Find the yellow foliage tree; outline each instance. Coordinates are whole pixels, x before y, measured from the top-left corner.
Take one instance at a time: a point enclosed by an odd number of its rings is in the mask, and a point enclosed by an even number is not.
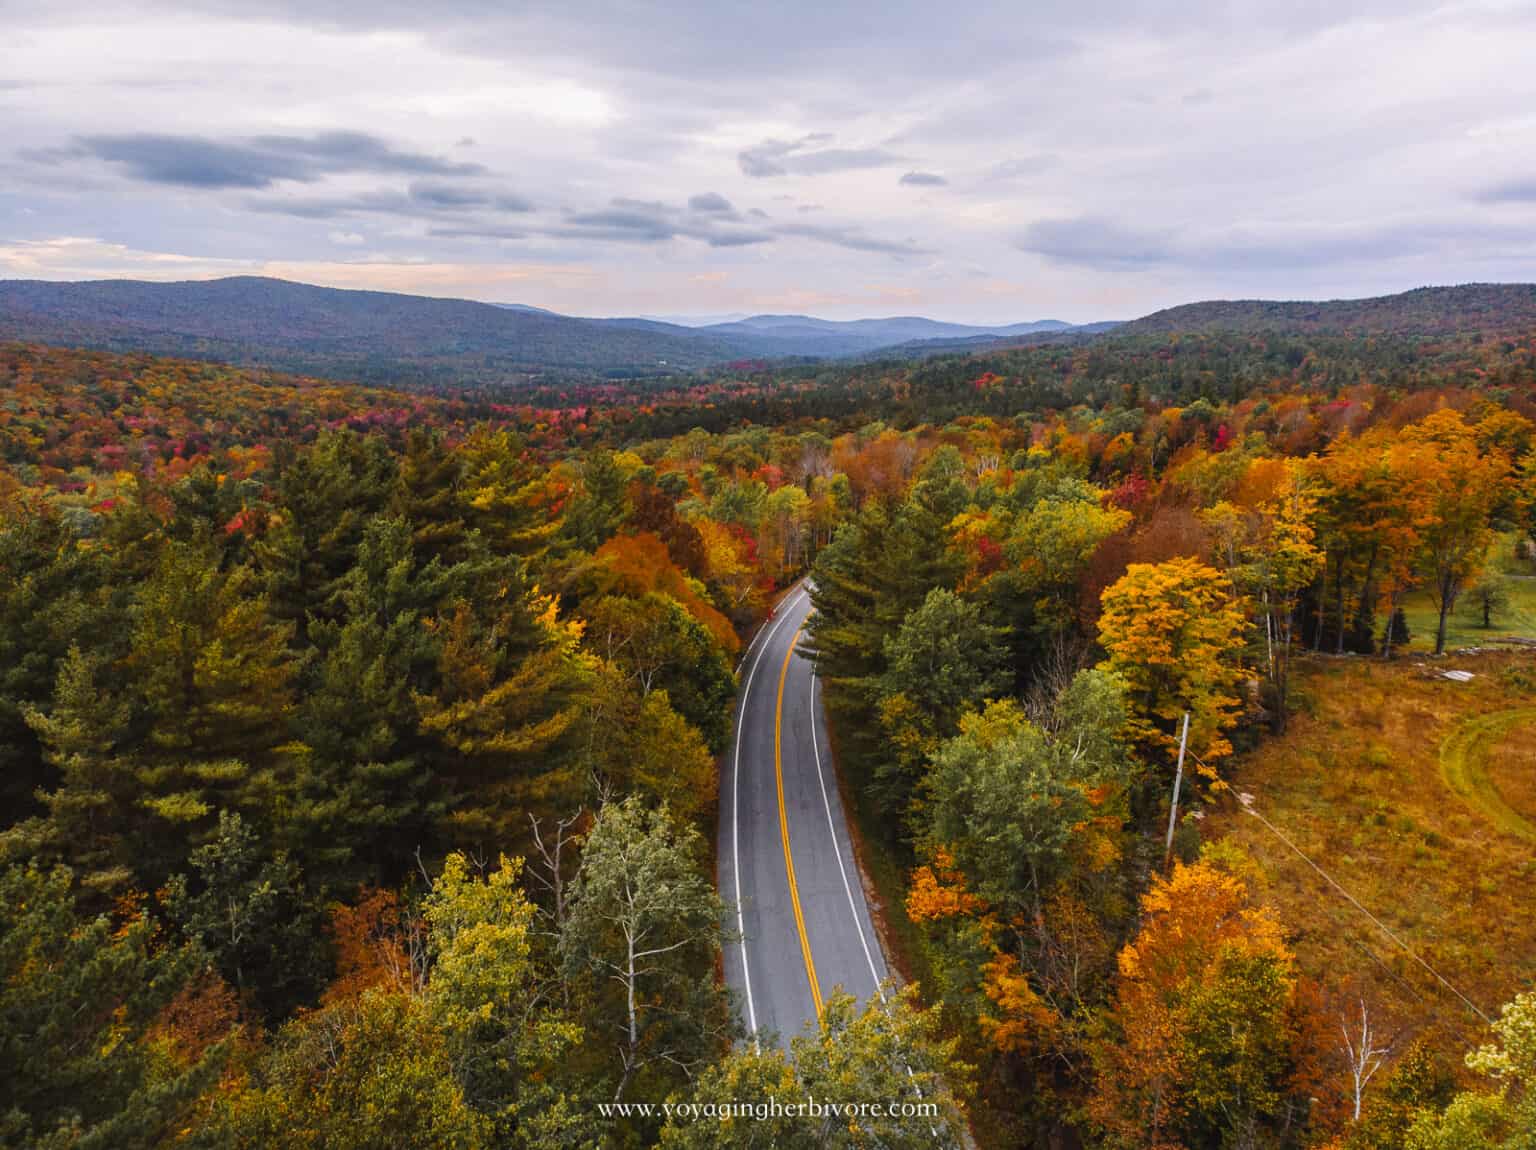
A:
[[[1239,703],[1234,691],[1243,674],[1236,663],[1246,619],[1222,574],[1193,558],[1178,558],[1157,564],[1132,564],[1121,578],[1103,592],[1099,636],[1108,656],[1103,665],[1124,678],[1133,710],[1130,726],[1133,736],[1146,747],[1171,753],[1176,746],[1181,713],[1190,711],[1190,750],[1207,765],[1232,751],[1224,732],[1236,722]]]
[[[1420,526],[1420,566],[1439,610],[1435,652],[1440,655],[1445,649],[1448,618],[1463,590],[1480,571],[1493,536],[1492,518],[1505,497],[1510,464],[1503,452],[1479,442],[1475,429],[1458,413],[1446,408],[1403,430],[1403,441],[1423,449],[1422,456],[1430,477],[1427,514]]]

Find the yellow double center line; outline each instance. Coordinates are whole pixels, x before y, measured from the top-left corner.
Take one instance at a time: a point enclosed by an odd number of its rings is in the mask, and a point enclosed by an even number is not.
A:
[[[774,731],[774,760],[782,844],[784,853],[790,898],[817,1018],[822,1018],[823,1003],[801,905],[791,848],[786,809],[782,765],[782,727],[784,692],[788,669],[803,629],[803,623],[792,638],[782,666],[778,684]]]

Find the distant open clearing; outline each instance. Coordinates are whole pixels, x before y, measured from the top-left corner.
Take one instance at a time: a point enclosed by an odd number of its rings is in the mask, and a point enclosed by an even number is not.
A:
[[[1533,756],[1512,738],[1523,728],[1536,722],[1536,708],[1517,708],[1468,719],[1447,737],[1441,745],[1440,762],[1443,777],[1452,790],[1501,829],[1536,845],[1536,823],[1531,801],[1536,791],[1531,779]]]

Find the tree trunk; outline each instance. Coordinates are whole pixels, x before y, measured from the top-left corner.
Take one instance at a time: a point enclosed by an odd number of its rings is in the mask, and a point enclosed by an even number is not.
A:
[[[1320,652],[1321,648],[1326,608],[1325,603],[1327,591],[1326,584],[1326,570],[1327,558],[1325,552],[1324,565],[1322,571],[1319,575],[1316,585],[1315,603],[1316,617],[1314,632],[1313,649],[1314,653]]]
[[[1268,587],[1262,592],[1262,602],[1264,614],[1267,662],[1271,682],[1275,681],[1277,672],[1274,649],[1274,612],[1271,608]]]
[[[1293,597],[1288,603],[1281,632],[1280,659],[1277,665],[1276,683],[1277,703],[1276,730],[1282,734],[1288,725],[1288,694],[1289,658],[1294,630],[1295,602]]]
[[[1358,613],[1362,618],[1366,616],[1375,599],[1374,590],[1375,565],[1379,554],[1379,544],[1373,545],[1364,570],[1359,600]]]
[[[1344,565],[1342,555],[1338,564],[1336,584],[1337,619],[1336,654],[1343,655],[1345,648],[1345,606]]]
[[[636,960],[634,934],[632,930],[626,929],[627,957],[623,980],[626,992],[628,1026],[627,1030],[628,1044],[624,1052],[622,1073],[615,1092],[614,1101],[621,1099],[635,1065],[638,1046],[638,1029],[636,995]]]
[[[1439,610],[1435,654],[1440,655],[1444,653],[1448,623],[1448,616],[1455,605],[1457,588],[1454,577],[1444,574],[1440,577],[1438,588],[1439,592],[1438,601]]]

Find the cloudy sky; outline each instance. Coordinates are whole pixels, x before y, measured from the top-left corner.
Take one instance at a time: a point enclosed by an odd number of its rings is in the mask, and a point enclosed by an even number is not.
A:
[[[1536,278],[1536,1],[1426,4],[1413,0],[1293,0],[1275,4],[1140,0],[1001,0],[995,3],[637,0],[296,0],[292,3],[0,2],[0,278],[184,278],[261,273],[317,283],[529,303],[578,314],[705,314],[799,310],[834,317],[913,313],[980,322],[1122,318],[1193,298],[1362,296],[1433,283]]]

